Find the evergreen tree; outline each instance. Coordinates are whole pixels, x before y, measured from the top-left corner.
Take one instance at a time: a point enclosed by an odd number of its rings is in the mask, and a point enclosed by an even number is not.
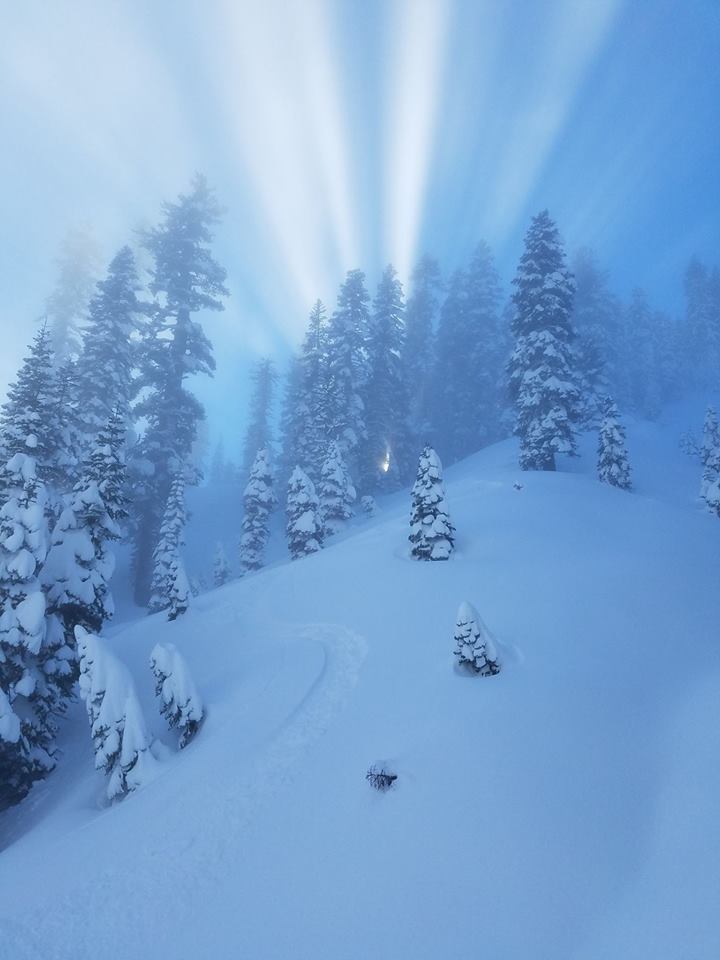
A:
[[[707,501],[708,493],[720,477],[720,428],[718,424],[716,412],[713,407],[708,407],[705,418],[703,432],[703,442],[701,452],[701,459],[703,469],[700,494],[701,498]]]
[[[47,484],[57,481],[59,476],[58,463],[60,459],[60,422],[58,418],[58,405],[57,384],[53,370],[53,357],[49,331],[44,325],[34,338],[28,355],[21,366],[15,381],[8,389],[7,399],[0,410],[0,453],[5,463],[18,453],[29,454],[28,440],[30,440],[35,469],[40,482]]]
[[[121,798],[151,778],[155,762],[150,749],[151,742],[130,674],[121,662],[109,652],[99,638],[78,626],[75,631],[80,663],[80,694],[86,705],[95,755],[95,767],[108,775],[106,796],[111,801]]]
[[[173,621],[187,612],[190,602],[191,591],[183,562],[177,551],[170,560],[169,579],[169,593],[168,620]]]
[[[73,653],[65,644],[61,629],[55,618],[49,615],[39,577],[49,546],[46,491],[37,473],[34,457],[34,434],[29,434],[27,453],[14,453],[4,469],[3,486],[6,498],[0,512],[0,689],[4,719],[0,731],[0,798],[3,806],[19,802],[27,793],[35,781],[45,776],[54,766],[54,743],[57,716],[63,713],[71,691]]]
[[[211,346],[194,314],[201,310],[223,310],[222,298],[229,295],[224,285],[225,271],[212,257],[209,246],[212,239],[211,228],[219,219],[221,211],[204,178],[196,176],[189,194],[180,196],[176,202],[165,204],[163,222],[144,236],[144,245],[154,258],[150,290],[157,297],[142,345],[143,369],[137,387],[145,388],[141,402],[136,406],[136,414],[146,420],[147,427],[135,453],[134,540],[133,568],[136,602],[143,604],[148,600],[151,582],[152,556],[173,476],[187,469],[200,422],[205,417],[202,406],[186,387],[187,378],[199,374],[211,375],[215,367]]]
[[[573,259],[573,271],[576,287],[573,303],[573,325],[577,335],[576,341],[578,372],[582,390],[582,421],[587,424],[596,424],[602,416],[603,400],[612,381],[614,390],[618,384],[617,378],[618,366],[619,304],[608,288],[608,273],[598,268],[593,252],[587,248],[581,248]]]
[[[352,516],[352,506],[356,499],[356,492],[349,478],[346,467],[337,443],[332,440],[328,447],[328,452],[322,467],[319,491],[319,513],[324,539],[342,530],[346,521]]]
[[[686,309],[685,324],[685,351],[687,365],[694,382],[701,385],[712,384],[717,376],[717,371],[720,366],[720,316],[719,305],[712,285],[717,282],[704,264],[694,257],[689,263],[685,278]]]
[[[133,372],[136,366],[136,343],[133,338],[141,329],[141,320],[147,309],[139,300],[137,294],[140,288],[134,256],[129,246],[123,246],[110,263],[106,278],[97,283],[95,293],[90,301],[87,324],[83,332],[82,348],[77,367],[79,412],[84,434],[92,440],[116,411],[126,428],[131,423],[131,404],[134,389]]]
[[[286,529],[291,559],[297,559],[320,550],[323,542],[322,525],[319,515],[319,504],[313,484],[301,468],[296,467],[291,476],[288,486],[287,509],[287,524]]]
[[[353,477],[358,477],[360,448],[367,435],[363,397],[367,380],[367,367],[366,344],[369,322],[368,302],[369,298],[365,285],[365,274],[359,270],[351,270],[347,275],[338,295],[337,307],[332,317],[328,330],[328,436],[337,440]]]
[[[406,333],[403,355],[404,377],[408,390],[409,419],[412,438],[415,443],[430,431],[432,416],[432,380],[434,363],[435,326],[442,283],[438,262],[427,256],[422,258],[413,272],[411,280],[411,292],[406,304],[405,317]]]
[[[436,452],[426,445],[419,459],[417,477],[412,490],[412,498],[409,539],[412,545],[411,554],[415,559],[436,561],[449,559],[454,547],[454,535],[455,529],[450,519],[445,498],[445,493],[442,475],[442,465]]]
[[[56,285],[46,304],[46,316],[54,356],[58,365],[77,357],[81,348],[81,333],[98,268],[98,256],[96,243],[88,230],[84,228],[76,228],[67,234],[56,262],[58,270]]]
[[[243,451],[243,477],[248,478],[255,457],[258,450],[269,445],[272,441],[271,430],[271,423],[275,386],[277,378],[273,362],[267,358],[259,361],[252,376],[254,386],[250,407],[249,425],[246,432]]]
[[[625,311],[625,360],[624,364],[627,387],[627,401],[631,409],[640,416],[655,420],[659,412],[661,403],[661,389],[659,377],[659,338],[655,315],[651,311],[645,292],[637,288],[632,293],[631,300]]]
[[[451,276],[448,282],[446,295],[441,307],[436,343],[436,360],[432,388],[432,436],[445,444],[451,462],[460,458],[470,450],[475,426],[474,419],[476,411],[472,409],[472,386],[470,381],[474,375],[468,356],[473,347],[467,321],[467,303],[468,285],[465,271],[458,269]]]
[[[496,675],[500,670],[500,665],[493,636],[482,620],[475,607],[467,602],[463,602],[459,607],[454,638],[456,645],[454,653],[458,658],[460,664],[468,667],[474,672],[481,676],[489,676]]]
[[[565,266],[565,257],[557,228],[546,210],[533,218],[525,239],[525,248],[514,281],[512,332],[515,338],[515,347],[508,365],[509,387],[516,409],[516,433],[520,439],[520,466],[524,469],[554,470],[556,453],[572,454],[576,452],[575,425],[579,417],[579,394],[574,367],[573,332],[571,317],[574,285],[572,276]]]
[[[363,459],[361,472],[364,489],[371,490],[379,487],[398,486],[404,483],[408,477],[410,452],[408,395],[402,358],[405,340],[404,306],[401,284],[392,266],[388,266],[382,276],[374,302],[367,341],[367,377],[365,411],[367,438],[362,445]]]
[[[598,447],[598,476],[599,480],[625,490],[631,490],[630,470],[626,448],[625,429],[620,420],[616,404],[610,397],[605,397],[603,412],[603,419],[600,427]]]
[[[156,645],[151,653],[150,664],[155,680],[155,692],[161,703],[160,712],[171,728],[177,728],[179,732],[179,748],[184,748],[196,734],[205,716],[203,704],[185,661],[175,646],[170,643]]]
[[[176,476],[173,481],[167,501],[156,547],[153,553],[153,573],[151,597],[149,607],[151,613],[166,609],[171,605],[171,593],[173,586],[173,576],[172,569],[174,561],[179,557],[179,550],[183,542],[183,533],[186,521],[186,514],[184,500],[184,480],[182,476]]]
[[[281,445],[281,454],[279,468],[279,477],[282,484],[286,485],[295,465],[302,460],[303,437],[306,420],[303,410],[303,373],[301,360],[298,354],[291,358],[285,378],[285,386],[281,410],[279,430]]]
[[[328,387],[328,330],[323,303],[318,299],[311,312],[307,330],[298,359],[299,369],[299,380],[297,401],[297,437],[293,446],[290,468],[296,463],[304,463],[307,474],[314,483],[318,482],[329,432]]]
[[[241,575],[261,568],[264,563],[264,552],[269,536],[269,520],[275,505],[275,496],[273,490],[274,479],[268,451],[262,448],[256,455],[243,496],[244,513],[240,543],[240,567]]]
[[[216,545],[213,562],[213,579],[216,587],[222,586],[229,581],[231,574],[229,565],[223,544],[219,540]]]

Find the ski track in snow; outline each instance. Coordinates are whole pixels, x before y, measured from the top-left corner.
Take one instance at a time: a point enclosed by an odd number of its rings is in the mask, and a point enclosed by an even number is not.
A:
[[[141,861],[117,861],[113,866],[89,872],[82,894],[82,910],[77,895],[57,895],[52,912],[38,911],[26,925],[0,917],[0,959],[9,960],[87,960],[103,957],[115,959],[140,957],[141,941],[133,945],[134,935],[147,937],[147,930],[133,930],[131,918],[136,909],[142,914],[151,903],[156,923],[156,951],[163,950],[163,931],[172,927],[171,917],[181,911],[185,922],[191,922],[195,907],[227,881],[229,859],[242,862],[242,835],[252,828],[256,814],[275,794],[289,784],[308,749],[324,734],[357,682],[368,648],[365,639],[343,626],[324,623],[280,627],[279,634],[286,637],[285,648],[296,641],[321,643],[323,660],[319,674],[301,700],[272,732],[244,773],[219,793],[217,784],[206,783],[201,804],[180,804],[156,831],[153,845],[145,850]],[[179,848],[176,839],[198,813],[200,807],[200,833]],[[90,912],[103,914],[103,941],[98,940],[98,930],[83,920]],[[103,813],[103,817],[121,814],[123,806],[139,802],[142,791]],[[167,884],[173,895],[158,902],[157,891]],[[98,822],[94,820],[70,834],[75,837]],[[68,938],[69,917],[73,917],[72,938]],[[169,909],[167,923],[162,914]],[[118,900],[125,906],[118,910]]]

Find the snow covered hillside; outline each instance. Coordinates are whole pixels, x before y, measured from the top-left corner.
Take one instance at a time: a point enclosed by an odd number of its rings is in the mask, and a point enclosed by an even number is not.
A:
[[[63,730],[63,759],[52,776],[2,819],[4,849],[0,855],[0,956],[5,960],[137,960],[141,957],[381,960],[546,960],[709,960],[720,956],[720,641],[720,524],[696,503],[699,469],[677,449],[677,434],[646,424],[629,424],[628,439],[635,491],[624,493],[595,481],[593,437],[565,473],[520,473],[514,442],[500,443],[446,471],[448,502],[457,531],[456,551],[448,563],[419,563],[408,558],[408,492],[387,499],[380,514],[307,559],[282,563],[199,597],[183,619],[146,618],[111,631],[111,647],[133,672],[148,723],[167,744],[173,741],[157,711],[148,659],[156,642],[173,642],[187,659],[209,712],[205,724],[187,750],[164,759],[153,782],[111,808],[102,807],[103,779],[94,772],[85,707],[76,704]],[[500,641],[501,673],[476,679],[455,670],[452,639],[458,605],[470,601]],[[376,792],[364,780],[369,766],[384,763],[399,777],[389,792]]]

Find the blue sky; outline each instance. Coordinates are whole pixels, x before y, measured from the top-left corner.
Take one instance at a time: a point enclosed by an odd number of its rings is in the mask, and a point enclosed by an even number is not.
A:
[[[654,303],[677,313],[682,307],[682,270],[692,252],[716,263],[720,258],[720,4],[715,0],[397,0],[393,2],[294,0],[58,1],[5,4],[0,42],[0,167],[3,177],[0,323],[4,333],[0,385],[12,377],[53,280],[53,258],[68,227],[89,222],[107,260],[135,226],[157,219],[160,203],[184,188],[195,168],[206,173],[229,212],[217,236],[217,255],[227,268],[233,296],[224,315],[207,318],[220,363],[215,383],[196,386],[213,414],[229,404],[241,413],[248,365],[263,352],[282,357],[300,338],[312,298],[320,295],[331,306],[344,271],[360,265],[373,283],[384,263],[392,259],[404,279],[419,252],[433,252],[448,271],[464,259],[478,238],[490,241],[505,279],[510,280],[530,215],[547,205],[570,247],[593,245],[622,295],[638,284],[647,288]]]

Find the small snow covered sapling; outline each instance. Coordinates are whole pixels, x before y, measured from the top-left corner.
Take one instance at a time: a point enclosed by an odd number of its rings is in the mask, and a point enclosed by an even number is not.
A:
[[[300,467],[296,467],[290,478],[288,486],[286,531],[291,559],[297,559],[318,551],[323,546],[323,533],[322,524],[319,514],[319,504],[313,483]]]
[[[412,490],[412,496],[409,539],[412,545],[411,554],[415,559],[435,561],[448,560],[453,551],[455,529],[449,517],[444,488],[441,462],[437,454],[430,446],[426,445],[419,459],[417,477]]]
[[[378,511],[378,506],[374,497],[370,495],[366,495],[361,498],[360,504],[363,511],[368,517],[372,517],[376,515]]]
[[[184,659],[172,643],[156,644],[151,654],[150,664],[155,680],[155,691],[161,702],[160,712],[167,720],[170,727],[177,727],[180,733],[179,745],[181,749],[186,746],[195,735],[204,718],[205,714],[202,702]]]
[[[213,561],[213,579],[216,587],[222,586],[230,579],[231,573],[223,543],[218,541],[216,545]]]
[[[624,490],[630,490],[631,486],[630,473],[625,438],[625,430],[620,420],[616,404],[610,397],[606,397],[603,406],[603,418],[599,433],[598,448],[598,476],[599,480]]]
[[[459,663],[466,666],[482,677],[496,675],[500,670],[500,664],[493,636],[482,620],[477,610],[469,602],[463,602],[458,611],[454,637],[456,645],[455,654],[459,659]]]

